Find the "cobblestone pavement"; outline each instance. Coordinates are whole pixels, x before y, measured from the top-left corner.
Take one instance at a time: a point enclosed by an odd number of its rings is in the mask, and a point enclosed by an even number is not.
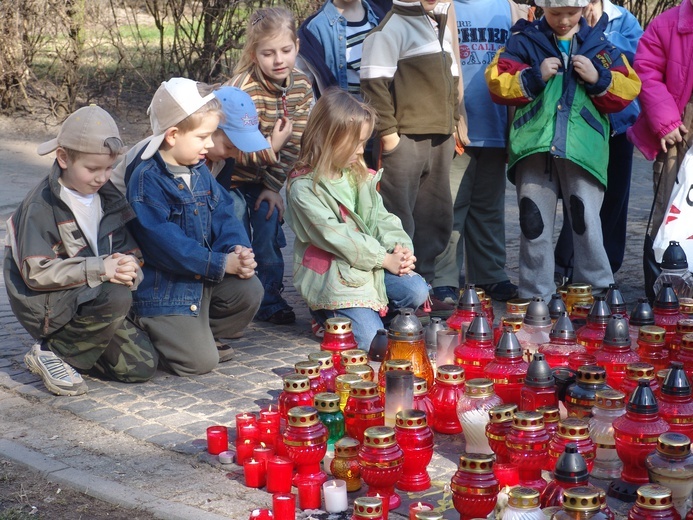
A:
[[[207,375],[183,379],[162,371],[149,383],[130,385],[86,377],[89,393],[75,397],[55,397],[45,389],[40,379],[26,369],[22,358],[33,342],[13,317],[4,288],[4,281],[0,279],[0,338],[0,402],[7,397],[16,406],[28,410],[39,406],[71,421],[76,420],[84,427],[98,427],[106,439],[125,443],[134,440],[143,448],[157,448],[159,453],[195,467],[189,479],[172,479],[173,484],[151,492],[162,498],[224,515],[228,518],[247,518],[247,511],[262,504],[268,505],[268,495],[263,492],[249,491],[242,484],[242,472],[234,465],[227,471],[205,453],[205,427],[216,423],[234,426],[235,413],[257,410],[276,401],[281,389],[280,375],[292,371],[293,364],[319,348],[318,340],[311,336],[308,311],[292,286],[290,276],[285,275],[285,296],[295,309],[298,321],[292,326],[278,326],[253,322],[242,339],[232,342],[236,357]],[[634,167],[629,220],[629,240],[625,264],[616,277],[630,307],[642,295],[641,252],[642,240],[651,198],[649,164],[639,157]],[[432,499],[451,508],[450,495],[444,493],[443,487],[453,474],[462,445],[460,440],[436,435],[437,448],[431,471],[435,485]],[[29,188],[47,171],[44,164],[37,165],[9,180],[11,187],[0,194],[0,216],[3,222],[0,238],[4,239],[4,221]],[[511,280],[517,281],[517,262],[519,235],[514,187],[509,184],[506,190],[508,271]],[[229,477],[228,496],[205,501],[205,492],[195,488],[195,480],[222,479]],[[33,424],[46,439],[60,438],[60,424]],[[291,269],[291,245],[284,250],[288,274]],[[421,496],[402,493],[405,503],[418,500]],[[503,305],[495,303],[496,316],[503,314]],[[142,482],[146,480],[147,468],[140,467]],[[458,518],[453,508],[445,518]],[[119,454],[124,463],[128,454]],[[79,443],[88,444],[90,439],[82,439]],[[403,506],[397,513],[407,514]]]

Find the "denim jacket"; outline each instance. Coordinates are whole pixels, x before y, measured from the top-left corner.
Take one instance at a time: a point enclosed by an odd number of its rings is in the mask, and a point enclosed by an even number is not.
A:
[[[319,10],[304,21],[299,30],[299,38],[301,43],[299,54],[311,74],[315,79],[313,86],[314,90],[322,92],[330,86],[338,86],[345,91],[348,87],[347,76],[346,47],[347,40],[346,35],[347,20],[340,13],[334,5],[331,0],[327,0]],[[361,0],[367,15],[367,20],[376,27],[383,14],[378,12],[367,1]]]
[[[191,168],[190,190],[183,180],[172,175],[158,152],[152,159],[141,162],[135,169],[127,185],[127,197],[138,218],[130,223],[132,233],[141,247],[144,259],[144,279],[134,296],[133,308],[139,316],[176,315],[198,316],[203,289],[206,283],[218,283],[224,278],[227,255],[237,245],[250,247],[249,239],[241,223],[235,216],[232,198],[211,175],[203,161]]]

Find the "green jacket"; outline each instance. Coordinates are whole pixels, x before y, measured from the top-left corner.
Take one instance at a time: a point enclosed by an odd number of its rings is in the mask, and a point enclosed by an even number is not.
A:
[[[306,169],[291,172],[288,182],[286,220],[295,234],[293,284],[312,310],[360,307],[370,308],[377,311],[385,311],[388,301],[385,288],[383,262],[386,252],[391,250],[398,244],[411,249],[412,245],[410,238],[404,231],[399,218],[387,211],[376,188],[381,176],[381,171],[375,173],[357,189],[357,211],[350,211],[327,180],[314,184],[312,171]]]

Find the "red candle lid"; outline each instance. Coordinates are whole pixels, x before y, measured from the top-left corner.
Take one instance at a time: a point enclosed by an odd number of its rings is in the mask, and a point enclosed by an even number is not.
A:
[[[312,426],[320,422],[317,409],[310,406],[297,406],[289,409],[287,420],[289,425],[295,427],[305,427]]]
[[[308,355],[309,360],[318,361],[321,366],[320,370],[325,370],[329,368],[333,367],[333,362],[332,353],[328,351],[320,350],[320,351],[312,353]]]
[[[541,413],[543,416],[545,426],[548,423],[555,423],[559,422],[560,418],[560,412],[557,406],[548,405],[537,408],[537,412]]]
[[[288,374],[283,377],[283,381],[284,391],[290,393],[300,393],[305,392],[310,390],[310,382],[308,377],[298,374]]]
[[[428,393],[428,387],[426,379],[414,376],[414,390],[413,395],[416,396],[420,395],[424,395]]]
[[[392,359],[384,361],[383,366],[384,366],[383,370],[385,371],[396,370],[400,370],[413,371],[413,366],[411,360],[399,359]]]
[[[451,385],[463,385],[465,380],[464,375],[464,369],[457,365],[443,365],[438,367],[437,366],[436,381],[439,383]]]
[[[364,433],[364,440],[363,445],[378,448],[382,448],[391,446],[397,443],[394,430],[393,428],[385,426],[374,426],[366,429]]]
[[[371,381],[365,381],[361,380],[361,381],[353,383],[350,388],[350,396],[356,398],[362,399],[374,397],[379,395],[378,387],[376,383]]]
[[[383,512],[382,509],[382,501],[380,498],[370,497],[359,497],[354,500],[354,513],[363,518],[377,518],[382,517]]]
[[[569,417],[558,421],[558,435],[561,437],[572,440],[583,440],[589,438],[589,431],[588,422],[582,419],[575,417]]]
[[[309,360],[298,362],[294,365],[296,373],[307,377],[310,379],[315,379],[320,377],[320,368],[321,366],[319,361]]]
[[[517,411],[513,419],[513,428],[520,430],[533,431],[540,430],[544,428],[543,414],[538,412],[528,411]]]
[[[360,445],[359,440],[349,437],[343,437],[335,442],[335,452],[336,456],[345,457],[353,457],[357,456]]]
[[[489,411],[488,410],[490,422],[495,423],[501,423],[513,421],[512,420],[515,412],[517,411],[518,407],[516,404],[503,404],[492,407]]]
[[[494,459],[494,454],[464,453],[460,456],[459,463],[459,469],[465,471],[473,473],[491,473]]]
[[[362,380],[367,381],[374,381],[374,373],[373,369],[370,365],[366,364],[360,365],[345,365],[345,371],[346,373],[355,375],[359,376]]]
[[[360,365],[367,364],[368,362],[367,352],[361,349],[351,349],[340,352],[340,354],[343,366],[352,365]]]
[[[408,409],[397,412],[395,420],[396,427],[407,429],[415,429],[427,427],[427,420],[426,413],[420,410]]]

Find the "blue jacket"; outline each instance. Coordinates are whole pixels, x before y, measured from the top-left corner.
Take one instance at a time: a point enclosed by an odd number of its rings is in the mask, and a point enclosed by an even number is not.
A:
[[[250,247],[249,239],[240,221],[235,217],[233,200],[227,191],[213,178],[203,161],[191,169],[191,189],[180,179],[171,174],[158,152],[154,157],[138,164],[127,184],[127,197],[138,218],[129,223],[130,228],[141,248],[144,260],[144,279],[134,295],[133,308],[139,316],[176,315],[198,315],[204,286],[208,283],[218,283],[224,278],[227,255],[238,245]]]
[[[613,4],[610,0],[602,0],[603,11],[608,17],[608,22],[604,32],[608,40],[624,54],[631,64],[634,62],[634,56],[640,38],[643,34],[643,30],[634,15],[624,8]],[[623,110],[609,115],[611,126],[611,135],[623,134],[636,120],[640,110],[638,99],[636,99]]]
[[[347,90],[346,33],[347,21],[339,12],[331,0],[326,0],[322,7],[302,23],[297,34],[300,41],[299,54],[316,80],[312,85],[316,96],[330,86],[339,86],[342,90]],[[384,14],[377,8],[372,7],[368,2],[361,0],[367,15],[368,21],[377,27]]]

